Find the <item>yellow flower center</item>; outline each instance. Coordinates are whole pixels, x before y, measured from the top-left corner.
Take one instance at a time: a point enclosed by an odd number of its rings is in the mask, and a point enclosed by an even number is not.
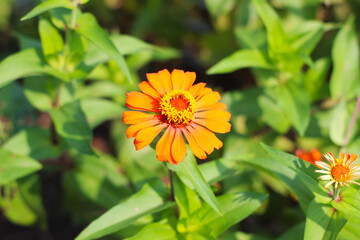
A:
[[[162,115],[167,123],[175,126],[187,124],[196,117],[193,116],[196,112],[196,102],[194,98],[190,93],[191,92],[176,89],[163,95],[160,101],[159,105],[159,109]]]
[[[343,165],[336,165],[332,168],[331,173],[333,177],[336,181],[349,181],[347,180],[351,179],[350,170],[351,169]]]

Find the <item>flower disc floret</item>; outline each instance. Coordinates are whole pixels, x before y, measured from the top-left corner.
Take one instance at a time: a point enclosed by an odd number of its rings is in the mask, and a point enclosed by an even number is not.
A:
[[[186,125],[195,118],[196,108],[196,102],[194,98],[188,91],[180,90],[176,89],[163,95],[159,103],[159,109],[162,115],[167,123],[175,126]]]

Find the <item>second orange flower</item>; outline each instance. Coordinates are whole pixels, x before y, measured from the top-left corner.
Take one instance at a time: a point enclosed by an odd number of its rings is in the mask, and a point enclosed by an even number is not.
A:
[[[222,147],[223,143],[217,138],[213,132],[220,133],[225,133],[230,131],[231,125],[228,121],[230,120],[231,114],[225,110],[226,106],[224,103],[218,102],[221,98],[219,93],[207,87],[205,83],[200,83],[193,85],[196,78],[195,72],[185,72],[181,70],[173,70],[171,74],[165,69],[156,73],[151,73],[147,74],[148,81],[144,81],[139,84],[139,87],[142,92],[133,92],[127,93],[126,103],[127,107],[137,111],[125,111],[123,114],[123,123],[132,125],[127,128],[126,134],[128,138],[135,137],[134,143],[137,151],[149,145],[163,130],[165,130],[162,136],[156,144],[156,155],[158,160],[173,164],[177,164],[185,159],[186,151],[185,138],[195,156],[201,159],[206,159],[207,155],[212,153],[214,148],[218,149]]]

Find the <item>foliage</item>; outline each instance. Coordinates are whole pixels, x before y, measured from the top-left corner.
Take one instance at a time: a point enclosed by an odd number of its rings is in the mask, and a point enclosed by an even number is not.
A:
[[[135,1],[56,0],[28,1],[26,12],[21,11],[18,3],[6,0],[0,3],[0,34],[7,32],[9,45],[0,41],[0,50],[11,48],[0,53],[0,239],[24,227],[57,239],[66,229],[70,229],[64,239],[276,239],[360,239],[358,227],[360,220],[360,191],[355,184],[337,189],[324,187],[328,181],[320,181],[316,166],[293,155],[296,149],[307,151],[317,148],[321,153],[330,152],[337,156],[341,152],[360,154],[359,113],[360,107],[359,40],[359,3],[355,1],[287,1],[247,0],[163,1],[159,0]],[[177,165],[157,161],[155,150],[156,139],[149,147],[136,151],[131,140],[126,138],[126,127],[120,118],[126,109],[125,93],[136,90],[147,73],[161,71],[163,67],[196,71],[198,81],[205,82],[222,91],[222,99],[231,114],[231,132],[220,137],[223,149],[213,152],[206,161],[196,159],[188,147],[186,158]]]

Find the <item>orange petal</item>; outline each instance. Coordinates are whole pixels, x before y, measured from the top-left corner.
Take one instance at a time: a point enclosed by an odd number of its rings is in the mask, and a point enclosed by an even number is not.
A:
[[[158,101],[157,101],[145,94],[137,92],[130,92],[125,95],[127,95],[126,102],[126,106],[130,108],[130,109],[148,111],[158,113],[159,113],[159,105]]]
[[[187,150],[180,128],[176,128],[175,131],[174,139],[171,146],[171,154],[172,158],[175,162],[175,164],[177,164],[182,161],[184,160]]]
[[[353,153],[352,153],[350,157],[350,160],[348,164],[350,165],[357,159],[357,155]]]
[[[158,74],[161,80],[165,90],[167,92],[171,91],[173,89],[172,85],[170,72],[166,69],[159,71]]]
[[[199,118],[214,119],[220,119],[225,121],[229,121],[231,116],[231,114],[229,112],[221,110],[208,110],[210,111],[205,111],[196,113],[195,118]]]
[[[182,90],[184,89],[185,79],[185,75],[183,70],[180,70],[174,69],[171,74],[171,77],[173,89],[178,89]]]
[[[204,86],[207,84],[203,83],[199,83],[197,84],[196,84],[190,87],[190,90],[189,90],[193,97],[196,98],[199,94],[202,89],[206,87]]]
[[[227,107],[224,103],[220,102],[216,102],[215,104],[199,107],[197,107],[197,110],[198,112],[208,110],[223,110],[227,109]]]
[[[166,93],[166,89],[164,84],[163,84],[162,80],[158,74],[159,73],[147,73],[146,75],[148,80],[154,89],[161,95],[165,94]]]
[[[175,134],[175,130],[172,126],[168,126],[168,127],[156,145],[156,152],[157,158],[159,161],[163,161],[165,162],[169,160],[169,158],[171,162],[171,156],[170,152],[171,144],[173,140]]]
[[[198,100],[197,103],[197,107],[199,107],[211,105],[215,104],[215,103],[221,99],[221,97],[219,93],[215,91],[205,95]]]
[[[208,154],[210,154],[213,152],[214,148],[210,141],[200,132],[196,129],[190,125],[187,125],[185,128],[192,136],[198,146],[204,151]],[[191,124],[194,125],[196,124]]]
[[[186,128],[181,128],[182,131],[186,138],[191,150],[196,157],[200,159],[206,159],[207,157],[206,153],[199,147],[194,138],[189,132]]]
[[[212,146],[213,146],[217,149],[221,148],[223,145],[223,143],[216,137],[214,133],[207,129],[195,123],[192,123],[191,125],[195,130],[196,128],[197,133],[204,136],[207,140],[205,140],[211,142]],[[196,136],[195,137],[196,139]]]
[[[134,143],[135,143],[136,150],[139,150],[150,144],[154,139],[164,128],[168,126],[167,124],[164,123],[150,127],[145,128],[139,131],[136,136]]]
[[[200,90],[198,95],[196,99],[197,101],[204,96],[213,92],[211,88],[205,87],[204,89]]]
[[[161,123],[159,119],[155,119],[153,120],[147,120],[147,121],[132,125],[127,128],[126,133],[127,137],[130,138],[135,137],[139,131],[145,128],[147,128],[158,124]]]
[[[185,91],[189,91],[190,88],[193,84],[195,82],[196,76],[195,72],[185,72],[185,78],[184,89]]]
[[[156,115],[142,112],[136,111],[124,111],[123,114],[122,119],[125,124],[135,124],[143,122],[147,120],[149,120],[154,119],[159,117],[159,115]]]
[[[193,121],[198,124],[203,126],[214,132],[221,133],[225,133],[229,132],[231,128],[231,124],[228,122],[223,120],[213,119],[194,119]]]
[[[144,81],[142,82],[138,85],[141,91],[146,94],[150,96],[155,99],[159,99],[160,97],[160,95],[151,84],[147,81]]]

